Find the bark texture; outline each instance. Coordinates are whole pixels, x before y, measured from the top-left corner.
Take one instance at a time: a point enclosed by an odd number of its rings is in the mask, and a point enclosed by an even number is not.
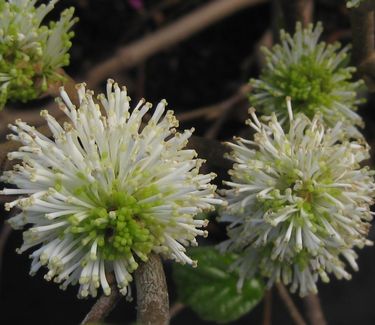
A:
[[[151,254],[148,261],[142,264],[135,272],[135,278],[137,293],[137,324],[142,325],[165,325],[169,324],[169,300],[166,281],[162,263],[160,257],[155,254]]]

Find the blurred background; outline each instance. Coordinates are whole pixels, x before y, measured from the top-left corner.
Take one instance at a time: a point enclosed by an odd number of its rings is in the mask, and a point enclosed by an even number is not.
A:
[[[195,135],[205,137],[208,141],[229,139],[234,135],[243,135],[248,132],[244,124],[249,106],[245,93],[250,90],[246,85],[250,77],[257,77],[264,61],[259,46],[272,46],[272,33],[278,13],[272,1],[254,1],[242,8],[223,15],[218,19],[150,54],[139,62],[126,64],[108,75],[127,88],[134,103],[142,97],[155,104],[163,98],[167,99],[170,109],[174,110],[181,122],[180,128],[196,127]],[[48,18],[55,19],[63,9],[73,5],[80,20],[74,27],[75,35],[71,52],[71,65],[64,70],[76,81],[93,80],[93,88],[101,92],[108,76],[101,64],[119,55],[119,50],[149,37],[168,26],[216,1],[192,0],[62,0]],[[0,300],[0,324],[37,324],[41,325],[78,324],[90,309],[95,299],[81,300],[76,299],[76,287],[69,288],[66,292],[60,290],[57,285],[44,281],[42,271],[32,278],[28,275],[30,264],[27,254],[17,255],[14,250],[21,245],[22,232],[11,232],[7,240],[7,234],[3,232],[0,241],[1,267]],[[319,289],[322,307],[329,324],[336,325],[360,324],[365,325],[375,324],[375,249],[368,247],[359,252],[360,271],[354,274],[352,281],[333,281],[329,284],[320,284]],[[351,41],[350,20],[343,0],[316,0],[314,6],[314,21],[322,21],[324,26],[324,39],[329,42],[339,41],[345,44]],[[56,110],[51,104],[51,95],[27,104],[9,103],[4,111],[0,113],[0,142],[5,141],[6,125],[18,117],[33,124],[40,125],[39,110],[47,107]],[[112,324],[131,324],[136,318],[135,302],[129,303],[123,299],[116,307],[106,321]],[[374,95],[365,94],[368,102],[361,107],[360,112],[366,123],[365,134],[371,146],[375,148],[375,116],[373,112]],[[272,324],[294,324],[277,293],[272,291]],[[183,308],[172,320],[171,324],[214,324],[200,320],[189,308]],[[264,306],[261,302],[251,313],[231,324],[262,324]],[[225,228],[212,222],[208,243],[217,243],[225,238]],[[171,265],[166,261],[165,266],[169,285],[171,305],[178,301],[171,275]],[[218,184],[227,175],[214,164],[204,167],[220,174]],[[305,308],[298,296],[292,296],[298,307]],[[375,240],[375,230],[371,229],[370,239]],[[1,223],[6,217],[6,211],[2,211]],[[200,20],[210,19],[209,13]]]

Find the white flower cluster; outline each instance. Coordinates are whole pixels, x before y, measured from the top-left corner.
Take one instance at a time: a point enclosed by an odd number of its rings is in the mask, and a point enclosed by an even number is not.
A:
[[[79,109],[75,107],[63,89],[58,104],[70,120],[62,126],[44,110],[41,114],[46,120],[53,135],[53,141],[20,120],[10,127],[14,134],[9,135],[9,139],[21,142],[22,146],[15,152],[8,153],[8,158],[23,161],[12,170],[5,172],[1,180],[16,185],[18,189],[6,188],[0,192],[5,195],[24,195],[5,205],[6,209],[19,208],[21,212],[9,220],[15,229],[27,227],[23,234],[24,241],[19,254],[33,247],[31,275],[45,265],[48,270],[45,278],[62,284],[62,288],[80,282],[79,297],[95,296],[100,286],[108,296],[110,289],[107,279],[108,273],[113,272],[121,293],[126,294],[132,277],[131,273],[138,267],[139,261],[147,261],[150,252],[159,253],[180,263],[195,264],[185,253],[185,246],[196,245],[196,235],[206,236],[208,232],[199,229],[207,225],[207,220],[194,219],[199,212],[212,209],[214,204],[222,204],[222,200],[214,197],[215,186],[210,184],[215,174],[198,174],[203,161],[195,158],[197,154],[194,150],[184,149],[193,130],[187,130],[182,133],[175,132],[178,123],[171,110],[165,113],[166,101],[161,101],[145,123],[145,118],[152,105],[141,100],[131,113],[126,89],[109,80],[107,84],[107,95],[98,95],[100,104],[94,100],[92,91],[86,90],[84,84],[77,85],[79,100]]]
[[[287,99],[289,122],[289,132],[284,132],[274,113],[268,125],[260,122],[255,114],[254,109],[250,109],[251,119],[246,122],[255,130],[254,141],[237,138],[235,144],[229,143],[233,151],[229,158],[235,162],[230,173],[232,180],[224,183],[231,188],[224,192],[230,206],[222,213],[222,221],[229,222],[228,233],[230,239],[222,244],[222,249],[240,252],[241,256],[236,263],[240,270],[242,280],[258,272],[269,279],[269,283],[282,282],[287,285],[291,284],[291,291],[299,290],[301,296],[317,291],[316,283],[319,277],[325,282],[329,281],[328,273],[332,273],[338,278],[350,279],[351,275],[345,269],[345,259],[353,269],[357,270],[355,247],[361,248],[372,243],[366,239],[372,216],[370,209],[375,194],[374,173],[365,167],[361,168],[361,162],[369,157],[368,153],[369,147],[363,140],[351,141],[346,139],[340,122],[332,128],[326,128],[320,116],[316,116],[311,120],[301,113],[293,117],[290,100]]]
[[[51,22],[48,26],[42,24],[46,16],[54,7],[58,0],[51,0],[47,5],[43,4],[36,7],[36,0],[0,0],[0,55],[2,59],[0,63],[0,108],[8,99],[24,101],[34,99],[47,89],[49,83],[54,82],[62,78],[58,69],[70,63],[68,51],[71,46],[70,40],[75,33],[69,31],[78,19],[73,17],[74,9],[70,8],[63,11],[59,20]]]
[[[301,112],[311,119],[317,113],[321,113],[324,123],[329,127],[334,127],[337,122],[342,121],[352,136],[362,136],[355,126],[363,126],[363,122],[360,116],[355,112],[362,100],[357,98],[358,91],[363,84],[363,80],[353,81],[352,76],[356,69],[347,65],[347,61],[349,46],[340,49],[340,43],[328,44],[319,41],[323,28],[320,22],[315,27],[311,24],[306,28],[302,28],[301,24],[297,22],[295,35],[291,35],[282,30],[280,34],[281,41],[270,49],[263,48],[267,63],[262,72],[259,79],[252,79],[250,82],[254,90],[249,96],[251,105],[260,110],[264,115],[269,115],[275,112],[281,124],[288,120],[285,98],[289,95],[293,100],[293,108],[295,112]]]

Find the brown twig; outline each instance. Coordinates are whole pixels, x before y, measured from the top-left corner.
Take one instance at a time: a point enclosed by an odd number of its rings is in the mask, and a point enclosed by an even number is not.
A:
[[[217,120],[212,124],[210,128],[205,132],[204,137],[208,139],[214,139],[216,138],[228,117],[229,115],[229,110],[225,110]]]
[[[224,158],[225,154],[229,153],[230,151],[229,147],[216,140],[209,139],[202,137],[193,135],[189,140],[187,147],[188,148],[196,150],[198,154],[198,156],[204,159],[209,162],[212,167],[216,167],[221,168],[227,170],[232,167],[232,163],[229,159]]]
[[[308,318],[310,321],[311,325],[324,325],[328,324],[324,316],[320,302],[318,295],[314,294],[310,294],[304,298],[305,306],[307,310],[307,314]]]
[[[372,0],[364,1],[358,8],[352,8],[350,11],[352,38],[353,47],[352,54],[352,61],[358,68],[357,77],[360,77],[364,79],[370,92],[375,92],[375,46],[374,41],[375,23],[374,19],[375,2]]]
[[[209,120],[214,119],[222,115],[226,111],[230,109],[246,98],[246,97],[251,90],[251,86],[248,84],[246,84],[241,86],[235,94],[229,98],[221,102],[212,105],[199,108],[183,113],[177,114],[177,118],[180,122],[184,122],[195,119],[199,118],[204,117]]]
[[[149,260],[145,263],[142,263],[135,272],[135,279],[137,291],[137,324],[144,325],[165,325],[169,324],[169,302],[167,286],[162,263],[160,257],[154,253],[149,256]]]
[[[81,323],[80,325],[97,323],[103,321],[114,308],[117,304],[122,296],[117,287],[117,284],[112,274],[108,279],[109,284],[110,282],[111,293],[107,296],[103,294],[95,303],[89,312]]]
[[[373,7],[371,8],[369,7],[370,1],[364,3],[357,8],[350,9],[351,26],[352,30],[352,42],[353,46],[352,55],[352,60],[354,64],[359,65],[369,57],[373,53],[374,49],[374,16]]]
[[[375,92],[375,50],[371,55],[358,66],[358,76],[360,76],[365,82],[367,87],[370,92]]]
[[[205,133],[204,137],[208,139],[215,139],[220,131],[226,120],[228,118],[232,108],[237,105],[244,101],[251,91],[252,87],[249,83],[241,86],[239,90],[231,97],[215,105],[199,109],[192,112],[188,112],[181,116],[177,116],[185,119],[192,116],[196,117],[198,113],[201,114],[206,114],[206,118],[218,118],[212,125]],[[261,67],[265,64],[264,63],[261,58],[265,56],[259,54],[259,49],[265,46],[270,47],[272,43],[272,35],[270,31],[266,30],[256,46],[255,53],[251,57],[250,61],[254,61],[255,58]]]
[[[40,115],[40,109],[44,109],[48,110],[50,114],[57,118],[61,118],[64,114],[58,107],[53,100],[45,106],[34,109],[29,110],[21,109],[16,109],[7,104],[7,108],[0,112],[0,119],[1,123],[0,130],[0,136],[3,136],[7,129],[7,125],[14,122],[16,119],[21,118],[25,122],[37,127],[45,123],[45,121]],[[59,73],[65,77],[64,81],[51,84],[47,92],[42,96],[45,97],[49,96],[54,97],[59,97],[60,86],[64,86],[66,90],[73,102],[78,101],[77,93],[75,88],[76,82],[70,76],[66,74],[64,70],[60,69]]]
[[[262,325],[271,325],[272,321],[272,288],[268,290],[267,289],[264,298],[264,299],[263,320]]]
[[[178,314],[184,309],[187,307],[183,304],[179,302],[175,302],[170,308],[169,316],[170,320],[176,316]]]
[[[19,118],[33,126],[39,126],[46,121],[40,116],[40,109],[34,110],[17,109],[9,107],[0,112],[0,119],[1,123],[0,130],[0,136],[4,136],[8,131],[8,127],[7,129],[8,124],[12,123]],[[41,108],[45,109],[49,109],[48,110],[52,116],[59,117],[61,114],[61,112],[54,103],[53,105],[49,104]]]
[[[58,97],[60,94],[60,87],[62,86],[64,87],[66,92],[69,94],[70,98],[73,102],[78,102],[78,95],[76,89],[76,81],[63,70],[61,69],[60,68],[59,72],[64,78],[64,80],[53,84],[50,84],[49,87],[47,94],[53,97]]]
[[[206,117],[209,118],[217,118],[210,128],[206,131],[204,137],[208,139],[215,139],[229,116],[229,114],[234,106],[238,105],[243,102],[252,90],[252,86],[249,84],[244,84],[240,88],[233,96],[226,100],[215,105],[185,113],[184,118],[191,116],[195,113],[200,113],[207,114]],[[269,48],[272,44],[272,33],[268,30],[266,30],[260,39],[256,46],[255,53],[251,57],[249,61],[258,61],[260,67],[264,66],[264,55],[260,55],[260,49],[263,47],[267,47]]]
[[[221,103],[221,112],[218,118],[212,125],[205,133],[204,137],[208,139],[215,139],[220,131],[220,130],[229,116],[230,110],[232,108],[241,102],[246,99],[246,95],[250,92],[252,86],[248,85],[243,85],[237,93],[225,101],[218,104],[219,108]]]
[[[298,310],[288,292],[288,291],[282,283],[278,283],[277,282],[276,287],[281,299],[282,299],[286,306],[291,317],[296,325],[307,325],[307,324]]]
[[[310,23],[313,21],[313,12],[314,4],[313,0],[281,0],[280,2],[281,10],[283,15],[285,28],[288,33],[294,33],[296,22],[301,22],[302,26],[306,27]]]
[[[279,0],[272,0],[271,7],[271,31],[272,43],[279,43],[280,39],[280,29],[283,28],[283,21],[284,19],[281,7],[281,1]]]
[[[243,9],[248,7],[267,2],[267,0],[217,0],[212,1],[205,5],[188,14],[177,21],[145,37],[119,49],[115,55],[90,70],[86,79],[89,86],[94,87],[110,75],[119,70],[132,67],[156,53],[189,37],[214,23]]]

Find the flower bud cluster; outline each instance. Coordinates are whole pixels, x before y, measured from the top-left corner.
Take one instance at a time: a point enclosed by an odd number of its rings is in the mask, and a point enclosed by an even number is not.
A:
[[[49,84],[57,81],[63,78],[58,69],[69,64],[69,56],[68,51],[72,44],[70,40],[74,34],[70,29],[78,19],[73,17],[74,9],[70,8],[63,11],[59,20],[50,22],[47,26],[42,24],[47,14],[51,11],[58,0],[52,0],[46,5],[35,6],[36,0],[0,0],[0,109],[8,100],[27,101],[36,98],[47,90]]]

